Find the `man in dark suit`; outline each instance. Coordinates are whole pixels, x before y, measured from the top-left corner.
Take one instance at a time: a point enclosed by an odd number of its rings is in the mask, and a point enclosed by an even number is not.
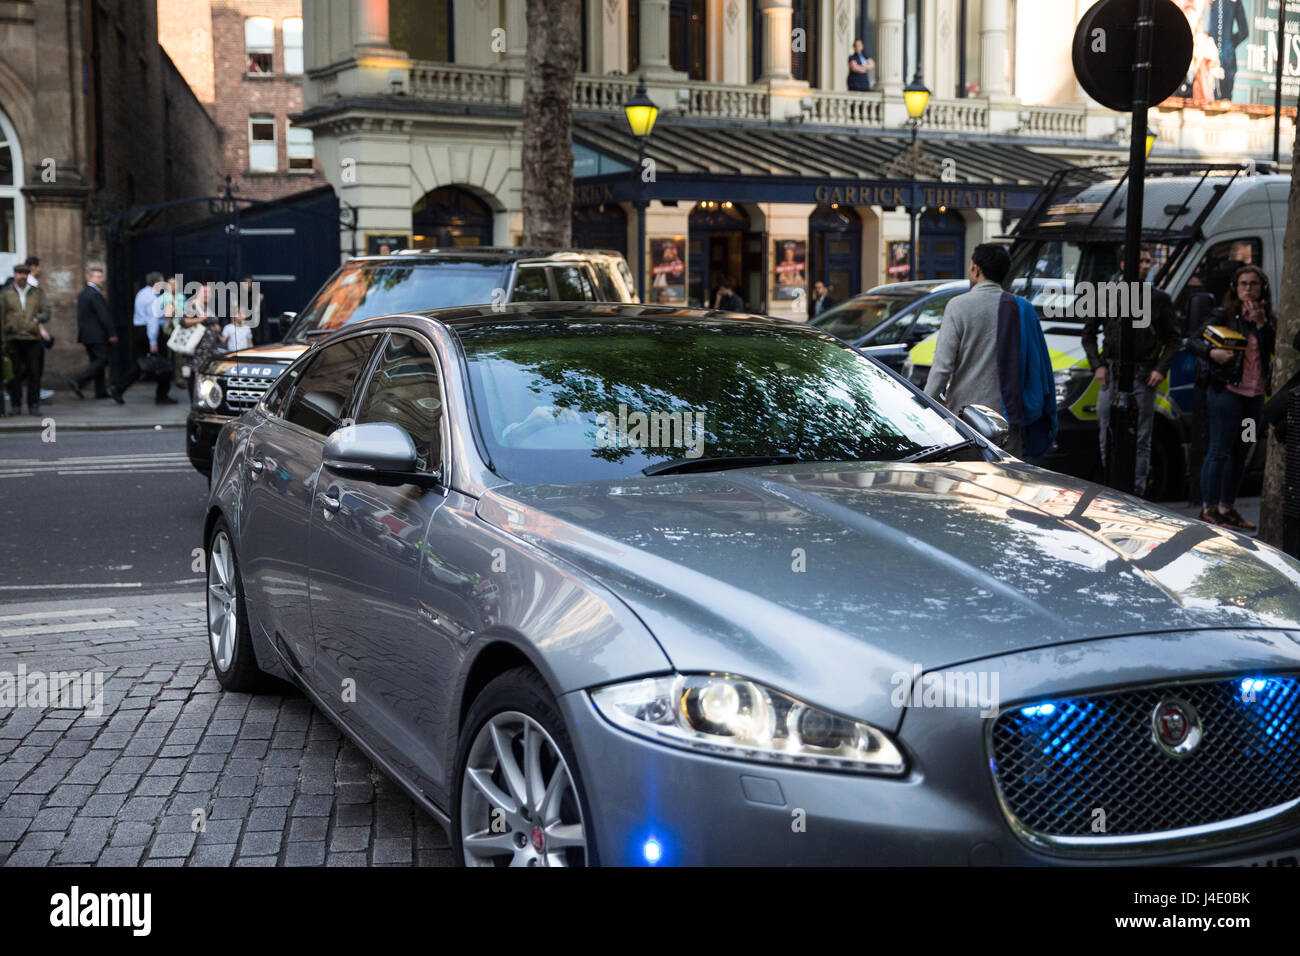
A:
[[[104,274],[102,269],[92,268],[87,271],[87,284],[78,296],[77,305],[78,340],[85,348],[89,358],[89,365],[81,373],[67,379],[68,384],[78,398],[84,398],[83,386],[93,380],[95,385],[95,398],[110,398],[106,385],[105,372],[108,364],[110,346],[115,345],[117,340],[110,312],[103,292]]]
[[[829,287],[819,280],[814,283],[812,303],[811,304],[811,315],[814,317],[834,306],[836,303],[829,295]]]

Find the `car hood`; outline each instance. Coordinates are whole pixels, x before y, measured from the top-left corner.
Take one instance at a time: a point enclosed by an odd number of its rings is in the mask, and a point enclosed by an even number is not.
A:
[[[212,366],[215,371],[224,372],[231,368],[248,366],[254,368],[266,366],[282,366],[290,364],[306,351],[307,346],[296,344],[287,345],[282,343],[275,343],[241,350],[237,352],[221,353],[214,357]]]
[[[594,575],[640,614],[677,669],[729,671],[768,681],[797,694],[812,686],[825,695],[812,701],[864,716],[880,689],[902,671],[927,670],[1008,652],[1106,636],[1210,628],[1300,628],[1300,562],[1243,536],[1167,512],[1127,495],[1019,463],[979,463],[802,465],[559,485],[504,486],[487,493],[478,506],[483,519],[524,538]]]

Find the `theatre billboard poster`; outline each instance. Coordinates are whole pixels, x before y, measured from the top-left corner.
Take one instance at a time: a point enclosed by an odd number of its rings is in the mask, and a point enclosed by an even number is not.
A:
[[[795,300],[806,293],[806,251],[807,245],[805,240],[775,240],[775,287],[774,298],[780,300]]]
[[[1172,0],[1185,13],[1193,34],[1193,57],[1185,81],[1166,106],[1208,106],[1252,112],[1269,112],[1275,101],[1280,0]],[[1292,112],[1300,89],[1300,2],[1289,0],[1285,42],[1281,46],[1284,56],[1282,99],[1286,111]]]
[[[651,289],[650,302],[655,303],[678,304],[684,303],[686,298],[686,266],[684,255],[686,241],[685,236],[650,238],[650,259]]]

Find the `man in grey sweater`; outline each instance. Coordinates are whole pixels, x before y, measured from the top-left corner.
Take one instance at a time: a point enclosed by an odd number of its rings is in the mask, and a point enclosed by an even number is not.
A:
[[[978,245],[972,253],[969,269],[971,290],[952,299],[946,307],[938,336],[935,355],[925,389],[927,395],[941,401],[957,415],[968,405],[981,404],[1001,413],[1003,402],[997,363],[998,312],[1003,289],[1001,284],[1010,270],[1010,257],[1004,246],[989,243]],[[1021,454],[1021,437],[1018,428],[1013,425],[1004,444],[1005,450],[1016,457]]]

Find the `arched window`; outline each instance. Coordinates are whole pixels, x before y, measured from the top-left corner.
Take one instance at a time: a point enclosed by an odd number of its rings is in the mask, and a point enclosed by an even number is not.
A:
[[[7,278],[12,272],[13,267],[25,254],[25,214],[24,201],[21,193],[23,168],[20,148],[15,132],[6,115],[0,110],[0,276]]]
[[[413,247],[435,248],[473,246],[490,246],[493,242],[493,215],[491,209],[481,200],[465,189],[450,186],[436,189],[426,194],[412,208]]]

